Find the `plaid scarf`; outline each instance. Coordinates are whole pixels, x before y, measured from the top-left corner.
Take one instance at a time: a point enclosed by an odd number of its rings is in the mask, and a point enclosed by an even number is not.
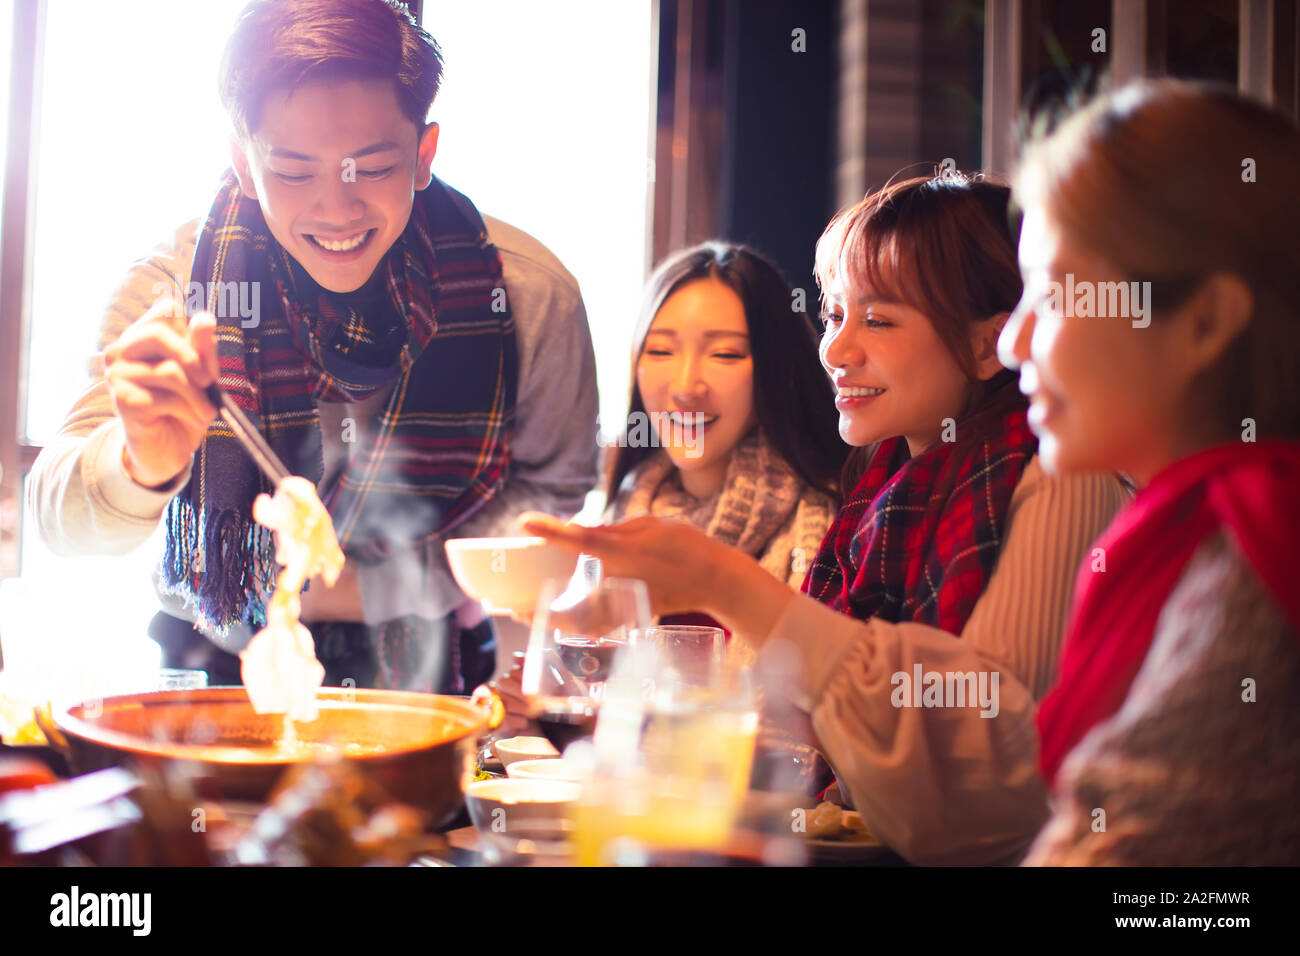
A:
[[[1000,426],[978,445],[976,454],[956,456],[953,443],[939,442],[915,459],[909,459],[907,441],[898,437],[883,441],[825,537],[804,583],[803,592],[860,620],[875,616],[894,623],[913,620],[959,635],[990,578],[1002,545],[1002,534],[1014,489],[1038,445],[1028,425],[1023,404],[1004,415]]]
[[[259,428],[290,471],[319,483],[324,469],[318,402],[358,402],[386,388],[389,394],[374,423],[358,423],[340,476],[321,492],[344,550],[351,559],[375,563],[397,549],[415,547],[469,518],[493,496],[506,480],[518,371],[515,337],[497,250],[488,242],[482,219],[469,200],[436,179],[417,195],[408,224],[361,293],[339,296],[323,291],[272,237],[257,202],[243,197],[233,173],[226,174],[196,246],[191,287],[202,283],[207,309],[216,315],[220,385]],[[164,585],[184,598],[204,630],[222,632],[238,620],[261,627],[275,569],[270,534],[251,521],[251,501],[269,484],[220,418],[208,428],[189,483],[168,506]],[[257,314],[248,319],[230,304],[244,290],[240,300],[258,302]]]

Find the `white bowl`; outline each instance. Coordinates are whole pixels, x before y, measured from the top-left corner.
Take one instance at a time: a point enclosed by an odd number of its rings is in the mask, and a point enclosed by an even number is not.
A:
[[[565,583],[571,578],[577,561],[576,555],[539,537],[448,539],[444,545],[451,571],[459,587],[473,599],[486,602],[491,612],[531,616],[534,611],[542,585],[550,577]]]
[[[479,831],[492,834],[509,833],[513,823],[521,823],[525,826],[540,820],[557,820],[565,818],[582,793],[580,785],[568,781],[508,778],[479,781],[469,784],[465,789],[466,804],[472,821]]]
[[[517,736],[498,740],[492,743],[493,750],[507,770],[514,762],[557,758],[561,755],[545,737]]]
[[[507,765],[506,771],[510,779],[542,780],[556,780],[580,783],[582,778],[578,767],[573,762],[561,759],[542,759],[520,760]]]

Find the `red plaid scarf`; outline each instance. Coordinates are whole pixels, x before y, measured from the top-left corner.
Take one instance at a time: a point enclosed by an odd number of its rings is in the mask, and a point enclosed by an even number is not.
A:
[[[472,516],[506,481],[518,370],[514,325],[506,301],[500,258],[471,202],[436,179],[417,195],[406,229],[384,257],[365,293],[341,297],[324,292],[271,236],[258,203],[243,197],[232,172],[224,179],[196,247],[191,280],[206,289],[206,308],[216,313],[220,385],[249,416],[291,471],[319,483],[324,470],[318,402],[357,402],[385,388],[389,395],[373,426],[358,429],[341,476],[322,494],[345,552],[353,559],[376,562],[395,549],[415,547]],[[203,627],[220,631],[241,620],[260,627],[274,569],[269,538],[251,519],[251,503],[267,483],[220,418],[209,427],[190,482],[169,506],[164,583],[185,598]],[[261,314],[246,320],[220,292],[257,288]]]
[[[939,442],[915,459],[909,459],[907,441],[898,437],[882,442],[864,474],[829,529],[803,585],[803,592],[858,619],[878,617],[891,622],[915,621],[959,635],[990,578],[1002,546],[1003,532],[1012,494],[1038,443],[1027,425],[1025,407],[1021,404],[1001,418],[1001,427],[985,438],[971,455],[955,456],[953,443]]]

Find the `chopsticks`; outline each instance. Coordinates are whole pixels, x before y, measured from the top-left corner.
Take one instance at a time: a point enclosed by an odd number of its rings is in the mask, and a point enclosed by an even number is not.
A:
[[[215,381],[203,391],[206,397],[220,413],[237,439],[276,488],[290,473],[259,431]],[[186,301],[185,291],[177,284],[173,302],[178,304]],[[184,319],[184,313],[172,312]]]
[[[261,433],[235,404],[228,394],[221,390],[215,381],[205,391],[205,395],[220,412],[236,437],[257,464],[271,481],[273,488],[291,474],[269,445]]]

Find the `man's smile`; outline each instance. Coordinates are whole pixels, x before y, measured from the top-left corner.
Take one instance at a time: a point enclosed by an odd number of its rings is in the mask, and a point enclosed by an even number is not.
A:
[[[379,230],[373,228],[348,235],[333,237],[324,235],[307,233],[303,234],[310,244],[322,257],[334,262],[352,261],[365,253]]]
[[[334,237],[321,234],[305,234],[311,241],[327,250],[339,252],[348,251],[355,248],[368,239],[375,230],[371,229],[362,231],[344,237]]]

